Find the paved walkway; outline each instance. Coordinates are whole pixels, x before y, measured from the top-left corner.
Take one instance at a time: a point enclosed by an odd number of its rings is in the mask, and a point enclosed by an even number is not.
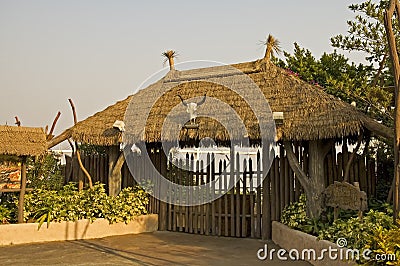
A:
[[[254,239],[246,239],[195,235],[183,233],[165,232],[156,232],[133,235],[116,236],[99,239],[74,241],[51,242],[36,244],[28,244],[0,247],[0,265],[227,265],[231,266],[239,265],[311,265],[305,262],[299,261],[258,260],[257,251],[267,243],[269,249],[278,247],[272,243]]]

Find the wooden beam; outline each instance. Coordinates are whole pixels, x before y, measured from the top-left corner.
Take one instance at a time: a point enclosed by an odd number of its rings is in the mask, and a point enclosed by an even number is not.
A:
[[[47,149],[49,149],[66,140],[67,140],[72,137],[72,130],[70,129],[68,129],[64,131],[64,132],[57,136],[52,138],[51,140],[47,141]]]
[[[293,151],[292,147],[292,143],[288,141],[284,141],[283,143],[285,148],[290,167],[291,167],[299,181],[306,193],[309,191],[310,187],[310,182],[308,177],[302,168],[298,161],[296,156]]]
[[[18,223],[24,223],[24,197],[26,190],[26,180],[27,182],[26,173],[26,156],[23,156],[21,162],[21,183],[19,199],[18,204]]]

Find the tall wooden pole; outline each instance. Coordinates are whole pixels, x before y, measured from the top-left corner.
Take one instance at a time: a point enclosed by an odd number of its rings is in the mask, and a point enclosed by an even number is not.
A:
[[[399,197],[399,193],[400,173],[399,162],[400,140],[400,110],[399,106],[400,100],[400,66],[399,59],[397,51],[396,43],[393,31],[392,18],[395,12],[397,13],[398,24],[400,25],[400,4],[398,0],[390,0],[389,6],[385,13],[384,19],[385,25],[386,34],[391,58],[393,66],[393,71],[395,86],[395,112],[394,121],[395,125],[394,127],[395,131],[394,146],[394,182],[395,186],[393,190],[393,218],[395,223],[399,217],[399,204],[400,206]]]
[[[19,198],[18,205],[18,223],[23,223],[24,221],[24,197],[26,190],[26,180],[27,182],[26,173],[26,156],[23,156],[21,162],[21,181]]]

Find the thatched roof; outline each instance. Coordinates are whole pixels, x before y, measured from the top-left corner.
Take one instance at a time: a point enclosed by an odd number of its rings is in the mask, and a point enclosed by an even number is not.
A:
[[[12,155],[21,156],[34,156],[42,154],[46,151],[46,136],[42,128],[22,127],[10,126],[4,125],[0,125],[0,154]]]
[[[175,141],[178,136],[165,134],[161,137],[161,130],[166,117],[173,111],[187,116],[185,108],[175,109],[182,105],[177,95],[185,99],[189,99],[207,94],[207,99],[217,99],[229,105],[244,122],[249,138],[255,140],[260,138],[260,128],[253,109],[254,104],[261,104],[267,99],[272,112],[284,112],[284,124],[278,128],[278,137],[291,140],[306,140],[339,138],[358,134],[365,129],[377,132],[386,136],[392,135],[391,130],[379,124],[350,105],[333,96],[326,93],[321,87],[309,84],[292,75],[287,71],[276,66],[266,60],[262,59],[252,62],[242,63],[229,66],[222,66],[182,71],[171,70],[164,78],[124,100],[117,103],[79,123],[70,129],[69,135],[78,141],[101,145],[111,145],[121,142],[121,133],[111,127],[116,120],[124,120],[125,109],[129,106],[125,119],[128,119],[127,131],[134,140],[144,140],[148,142]],[[199,125],[198,138],[209,137],[219,141],[242,138],[241,132],[233,132],[230,136],[222,124],[214,119],[202,117],[202,114],[213,112],[229,121],[229,113],[220,109],[219,105],[207,100],[205,104],[198,108],[198,117],[196,121]],[[248,86],[249,77],[260,89],[265,98],[259,97],[253,88]],[[247,99],[242,98],[243,94],[232,91],[229,86],[241,88]],[[179,138],[184,137],[189,131],[181,130]],[[261,119],[270,119],[271,114],[265,114]],[[146,120],[145,129],[142,125]]]

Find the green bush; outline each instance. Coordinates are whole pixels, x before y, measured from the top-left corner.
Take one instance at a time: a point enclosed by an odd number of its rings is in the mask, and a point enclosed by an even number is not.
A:
[[[11,213],[12,211],[10,209],[3,205],[0,205],[0,224],[5,224],[10,223],[11,219]]]
[[[397,228],[386,229],[382,226],[378,226],[375,230],[373,237],[371,238],[371,242],[366,246],[373,251],[373,255],[369,257],[376,257],[376,254],[391,254],[395,255],[395,260],[378,261],[374,261],[372,265],[400,265],[400,228],[396,227]],[[371,265],[371,262],[367,262],[366,264]]]
[[[17,196],[13,193],[2,193],[0,197],[0,224],[5,224],[12,223],[16,222],[17,218],[17,206],[16,202]]]
[[[300,230],[307,233],[312,234],[317,236],[319,231],[323,229],[327,226],[327,223],[322,221],[321,219],[311,219],[307,216],[306,211],[306,196],[307,195],[303,194],[299,196],[299,201],[292,203],[285,207],[283,211],[282,210],[281,221],[282,223],[294,229]],[[327,213],[325,216],[330,217],[334,215],[330,213]],[[330,220],[332,219],[327,219]]]
[[[281,216],[281,222],[286,225],[294,229],[298,229],[301,230],[303,226],[307,224],[309,222],[309,218],[307,217],[306,210],[306,198],[305,194],[301,194],[299,198],[299,201],[291,203],[283,209]]]
[[[28,172],[27,170],[28,187],[37,188],[42,188],[52,190],[58,190],[62,188],[63,184],[63,176],[61,172],[61,168],[59,162],[53,153],[47,153],[47,154],[40,156],[34,160],[30,156],[28,159]]]
[[[388,204],[378,200],[372,199],[369,201],[370,209],[361,219],[357,217],[357,211],[340,211],[339,217],[336,221],[332,221],[333,211],[325,212],[325,221],[309,219],[306,214],[306,199],[305,195],[301,195],[298,202],[292,203],[282,211],[281,222],[286,225],[292,228],[316,235],[320,239],[324,239],[335,243],[340,238],[345,238],[347,241],[347,248],[362,250],[369,249],[373,252],[369,255],[372,259],[377,254],[396,254],[396,261],[377,261],[373,260],[365,261],[361,255],[357,263],[368,265],[400,265],[400,230],[393,222],[392,216],[393,212],[392,207]]]
[[[128,222],[132,220],[137,216],[146,213],[145,207],[148,202],[148,195],[141,187],[125,188],[116,196],[108,196],[105,191],[104,184],[96,183],[92,189],[78,191],[76,184],[71,183],[58,190],[48,190],[40,188],[34,190],[26,194],[24,208],[24,217],[26,221],[39,222],[39,227],[46,221],[48,226],[50,221],[74,221],[80,219],[88,219],[92,221],[97,218],[106,218],[110,223],[119,222]]]
[[[335,243],[338,238],[345,238],[347,241],[347,248],[355,248],[361,250],[367,247],[371,242],[377,228],[381,227],[387,229],[395,228],[392,221],[392,217],[382,212],[371,210],[360,219],[358,217],[354,217],[347,220],[339,219],[333,222],[333,224],[325,229],[321,230],[319,233],[319,238],[322,239],[328,240]]]

